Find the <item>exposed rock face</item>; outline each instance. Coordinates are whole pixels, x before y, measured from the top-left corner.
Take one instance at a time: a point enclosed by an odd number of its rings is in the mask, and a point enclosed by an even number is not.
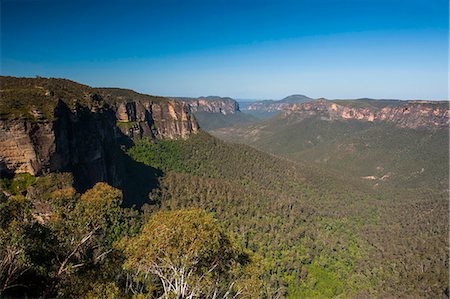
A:
[[[118,144],[119,132],[115,126],[115,120],[114,113],[108,108],[89,109],[83,106],[79,106],[72,110],[61,100],[54,111],[55,120],[42,119],[36,121],[24,118],[8,119],[0,120],[0,156],[3,166],[2,171],[19,173],[26,172],[36,175],[56,171],[70,171],[74,173],[80,186],[89,186],[92,182],[105,181],[120,185],[120,179],[117,175],[117,164],[112,162],[116,153],[112,149],[116,148]]]
[[[118,155],[122,154],[119,147],[133,143],[131,137],[157,139],[170,139],[185,138],[198,131],[198,125],[187,104],[166,99],[147,96],[128,91],[121,90],[127,94],[126,100],[105,89],[94,89],[66,80],[37,78],[39,79],[1,77],[0,126],[0,173],[9,172],[15,173],[28,172],[34,175],[56,171],[72,171],[80,186],[90,186],[99,181],[108,182],[115,186],[120,186],[120,177],[118,173]],[[27,92],[23,93],[24,88]]]
[[[116,111],[116,115],[118,122],[118,126],[124,134],[132,138],[141,138],[145,137],[161,139],[170,139],[187,138],[190,134],[195,133],[199,130],[198,124],[192,115],[189,107],[186,103],[173,101],[168,101],[156,103],[149,101],[143,101],[139,100],[131,102],[120,103]]]
[[[225,115],[233,114],[239,111],[239,104],[235,100],[228,97],[224,97],[208,96],[209,97],[189,98],[175,98],[175,100],[189,104],[192,112],[204,112],[217,113],[221,113]]]
[[[0,148],[1,156],[0,171],[11,169],[17,172],[28,172],[34,175],[42,171],[43,164],[49,164],[49,154],[54,153],[55,149],[55,136],[53,132],[53,124],[48,122],[32,122],[19,120],[5,121],[0,120]]]
[[[416,101],[399,101],[394,105],[388,105],[384,107],[369,106],[363,107],[355,107],[345,104],[345,101],[336,102],[320,99],[315,101],[299,104],[292,104],[286,107],[284,112],[284,116],[294,116],[299,119],[318,116],[325,120],[356,120],[372,122],[380,122],[384,121],[396,124],[398,126],[408,128],[431,127],[444,127],[449,125],[449,109],[448,102]]]

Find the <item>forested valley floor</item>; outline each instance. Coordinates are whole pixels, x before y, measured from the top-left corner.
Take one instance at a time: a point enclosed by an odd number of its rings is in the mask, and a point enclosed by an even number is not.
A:
[[[161,171],[158,186],[152,190],[141,212],[134,208],[126,208],[120,191],[101,182],[81,195],[72,187],[72,176],[66,173],[50,174],[36,178],[29,175],[18,175],[1,181],[1,189],[9,191],[1,197],[1,223],[0,248],[4,254],[1,272],[2,296],[93,297],[125,297],[146,298],[158,297],[170,291],[172,284],[189,271],[185,291],[202,298],[217,294],[259,298],[399,297],[445,298],[448,294],[448,194],[443,192],[413,189],[375,188],[358,180],[341,176],[308,163],[296,162],[264,153],[247,146],[220,141],[203,131],[185,140],[138,141],[126,152],[132,159]],[[179,272],[163,272],[173,266]]]

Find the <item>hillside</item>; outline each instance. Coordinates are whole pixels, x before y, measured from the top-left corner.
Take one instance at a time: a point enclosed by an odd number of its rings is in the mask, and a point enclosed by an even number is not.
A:
[[[327,168],[368,181],[374,186],[389,185],[400,187],[413,187],[432,188],[436,190],[447,190],[448,170],[444,161],[448,161],[448,130],[446,126],[448,116],[445,103],[389,103],[387,107],[383,101],[369,102],[337,102],[341,108],[332,109],[335,102],[313,102],[295,106],[281,115],[270,120],[252,125],[213,131],[214,135],[227,140],[246,143],[262,150],[296,160],[312,162]],[[401,116],[400,111],[406,111],[407,115]]]
[[[246,108],[242,108],[242,111],[246,114],[251,115],[255,117],[260,120],[264,120],[269,119],[275,116],[281,112],[279,111],[273,111],[255,110],[249,110]],[[251,105],[253,103],[248,103],[248,105]]]
[[[445,212],[448,205],[445,194],[430,195],[429,191],[396,194],[374,191],[350,178],[305,165],[267,155],[245,146],[223,142],[202,133],[184,141],[165,141],[158,144],[139,143],[129,152],[132,157],[153,167],[162,169],[167,173],[160,181],[160,189],[151,196],[164,209],[199,207],[212,211],[240,239],[244,246],[251,249],[261,256],[266,269],[263,279],[272,292],[278,288],[286,297],[347,296],[389,295],[412,294],[425,297],[416,286],[420,285],[437,296],[442,296],[445,282],[439,290],[427,287],[439,276],[439,281],[446,281],[445,260],[447,253],[440,246],[445,244],[447,239],[445,222],[449,219]],[[417,257],[420,251],[431,261],[424,273],[417,272],[423,260]],[[424,239],[429,240],[424,248],[421,244]],[[415,235],[420,226],[420,237]]]
[[[248,124],[258,122],[259,120],[258,118],[250,114],[239,111],[236,112],[231,114],[224,115],[220,113],[198,112],[194,113],[194,115],[199,124],[200,128],[207,131],[212,130],[240,125]]]
[[[1,276],[1,297],[110,297],[131,298],[135,296],[160,297],[166,293],[168,283],[187,281],[190,291],[200,290],[197,297],[203,298],[215,293],[245,298],[390,297],[445,298],[448,291],[448,203],[445,182],[435,179],[443,175],[443,153],[445,128],[403,128],[396,122],[379,124],[350,120],[322,120],[315,117],[304,118],[304,111],[290,111],[268,121],[240,128],[235,127],[221,130],[272,153],[265,153],[247,145],[222,141],[197,128],[195,118],[191,117],[189,105],[168,99],[139,94],[129,90],[92,88],[62,79],[7,79],[8,85],[2,85],[2,107],[10,107],[3,115],[0,135],[1,161],[6,168],[0,179],[0,251],[10,274]],[[374,181],[360,178],[359,173],[371,168],[370,159],[384,163],[382,171],[392,171],[392,188],[374,188]],[[429,149],[434,164],[418,174],[423,185],[419,185],[417,178],[396,175],[422,166]],[[315,157],[328,153],[336,156],[338,161],[325,168]],[[418,135],[422,146],[414,151],[407,142]],[[37,158],[31,162],[22,160],[22,147]],[[347,157],[339,139],[354,146]],[[301,159],[308,150],[312,158]],[[376,138],[385,138],[392,134],[383,144]],[[413,159],[421,160],[402,168]]]
[[[276,102],[281,103],[291,103],[289,104],[296,103],[302,103],[312,101],[313,99],[304,95],[294,94],[296,95],[291,95],[284,98]]]

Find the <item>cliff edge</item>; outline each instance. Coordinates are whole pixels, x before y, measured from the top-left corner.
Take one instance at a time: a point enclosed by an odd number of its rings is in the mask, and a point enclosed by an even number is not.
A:
[[[64,79],[28,78],[0,77],[0,174],[26,172],[35,175],[56,171],[71,171],[81,180],[80,185],[87,186],[99,181],[114,182],[113,185],[120,185],[121,178],[118,174],[119,165],[115,162],[120,154],[120,148],[132,144],[133,138],[170,139],[186,138],[200,129],[187,104],[163,98],[140,94],[130,90],[101,88],[94,88]]]

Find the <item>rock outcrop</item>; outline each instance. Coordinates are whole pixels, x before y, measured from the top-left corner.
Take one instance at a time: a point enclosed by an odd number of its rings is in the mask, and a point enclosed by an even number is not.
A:
[[[234,99],[227,97],[207,96],[209,97],[189,98],[173,98],[177,101],[185,103],[189,105],[191,109],[193,113],[199,112],[220,113],[226,115],[233,114],[239,111],[239,105]]]
[[[131,138],[141,138],[146,137],[160,139],[170,139],[187,138],[189,135],[198,131],[198,125],[195,119],[191,114],[189,106],[185,103],[173,101],[168,101],[156,103],[149,101],[129,101],[118,105],[116,112],[117,124],[123,133]]]
[[[107,89],[95,89],[68,80],[58,79],[1,77],[0,122],[0,173],[17,173],[26,172],[36,175],[56,171],[72,171],[80,186],[90,186],[99,181],[108,182],[115,186],[120,186],[119,165],[117,161],[122,154],[121,147],[131,145],[134,138],[165,139],[185,138],[198,131],[198,125],[187,104],[167,99],[139,94],[129,90]]]
[[[43,164],[49,164],[49,158],[51,154],[55,152],[55,135],[53,131],[53,124],[50,122],[30,122],[18,119],[9,121],[0,120],[0,153],[1,151],[0,171],[13,170],[16,172],[27,172],[34,175],[40,172]]]
[[[117,163],[113,163],[116,153],[114,149],[118,148],[120,133],[115,124],[114,112],[107,107],[89,108],[79,105],[74,109],[70,109],[64,101],[60,100],[54,110],[54,119],[29,119],[24,116],[0,120],[0,149],[1,173],[19,173],[27,172],[33,175],[38,175],[49,172],[60,171],[72,171],[77,178],[80,186],[88,186],[95,182],[104,181],[119,184],[120,179],[117,175]]]
[[[449,126],[449,106],[448,102],[419,101],[402,101],[390,102],[383,106],[380,100],[375,103],[378,105],[370,105],[370,101],[356,103],[359,101],[330,101],[323,99],[319,99],[311,102],[296,104],[291,104],[284,109],[283,116],[287,117],[293,116],[299,120],[310,117],[320,117],[325,120],[355,120],[371,122],[388,122],[404,128],[414,128],[427,127],[432,128]]]

